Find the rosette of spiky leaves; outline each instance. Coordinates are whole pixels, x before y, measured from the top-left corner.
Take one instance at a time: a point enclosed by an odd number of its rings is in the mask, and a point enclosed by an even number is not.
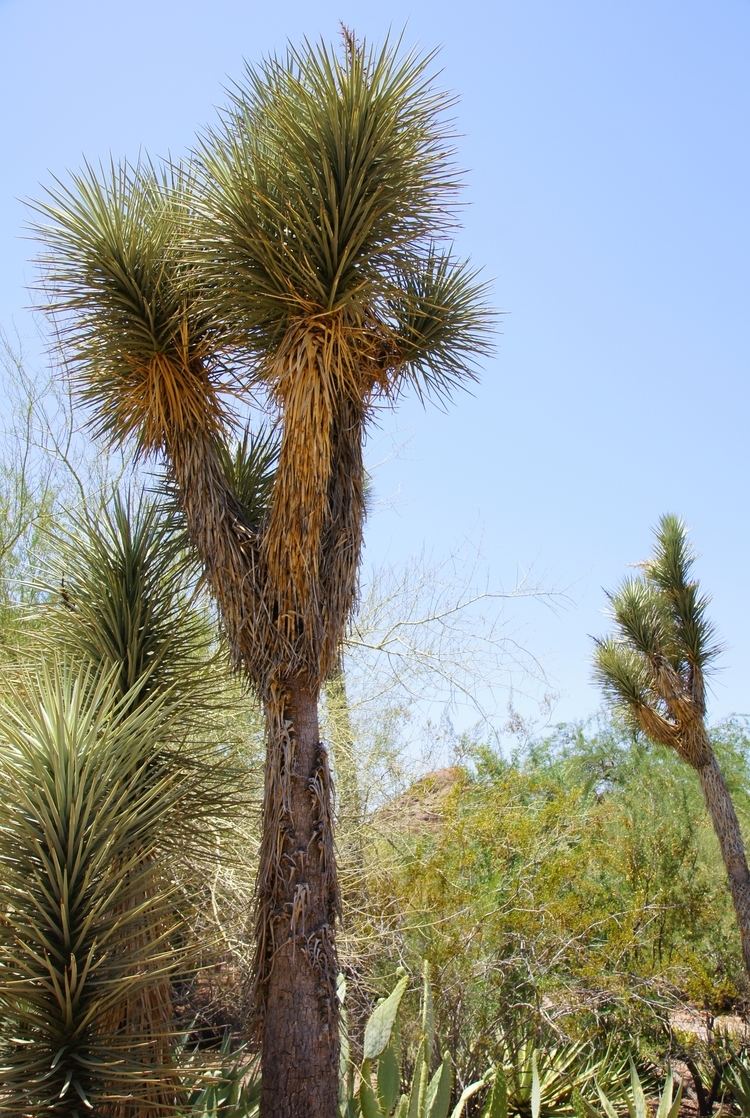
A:
[[[244,662],[255,638],[245,621],[258,605],[257,553],[256,529],[225,477],[226,447],[236,417],[227,404],[227,392],[236,389],[214,315],[204,299],[196,299],[196,254],[186,250],[193,241],[193,183],[190,169],[159,172],[149,165],[113,165],[97,172],[88,166],[65,185],[60,182],[36,208],[41,217],[34,229],[45,244],[43,288],[57,327],[61,348],[79,396],[90,406],[92,430],[117,443],[133,438],[139,451],[162,453],[193,545],[196,549],[223,618],[235,662]]]
[[[121,695],[135,707],[158,703],[176,755],[170,760],[190,770],[202,796],[193,798],[194,812],[200,801],[208,829],[192,817],[196,830],[183,856],[178,849],[173,872],[190,865],[193,872],[203,857],[213,858],[216,833],[232,825],[233,812],[240,800],[238,776],[227,752],[226,717],[238,699],[231,689],[226,659],[217,647],[213,625],[194,590],[194,562],[183,546],[179,525],[155,501],[141,493],[124,497],[118,494],[96,511],[85,510],[73,516],[55,535],[45,588],[48,594],[39,640],[49,656],[59,653],[101,675],[113,675]]]
[[[65,358],[79,395],[89,406],[93,432],[119,444],[134,436],[141,452],[163,449],[171,437],[188,432],[217,433],[223,429],[226,415],[221,393],[227,382],[217,355],[216,339],[210,320],[195,302],[191,268],[184,259],[185,228],[190,219],[190,172],[180,169],[159,172],[149,165],[112,164],[97,171],[88,165],[67,184],[59,182],[34,207],[40,217],[33,230],[47,247],[40,259],[44,275],[42,289],[54,318]]]
[[[57,532],[44,586],[50,599],[44,629],[45,639],[65,653],[107,674],[114,669],[123,696],[130,695],[134,703],[147,703],[153,695],[174,710],[181,740],[192,726],[203,727],[208,713],[219,705],[221,669],[209,619],[196,600],[192,583],[193,563],[172,515],[165,515],[156,502],[142,494],[123,496],[115,494],[110,502],[97,510],[86,510],[71,517],[66,527]]]
[[[680,1082],[675,1096],[673,1092],[673,1072],[668,1068],[663,1087],[659,1096],[656,1108],[647,1099],[643,1084],[631,1059],[630,1064],[630,1091],[625,1098],[628,1118],[647,1118],[652,1115],[656,1118],[678,1118],[681,1110],[683,1088]],[[623,1112],[622,1098],[613,1102],[599,1086],[598,1093],[602,1111],[584,1102],[584,1112],[590,1118],[618,1118]]]
[[[433,55],[402,54],[398,42],[373,51],[346,32],[341,54],[311,43],[249,70],[234,90],[221,126],[206,136],[197,158],[202,170],[198,203],[199,267],[208,308],[232,343],[253,356],[251,375],[269,387],[283,420],[279,465],[264,549],[277,617],[291,643],[306,633],[310,647],[299,649],[313,676],[329,671],[343,623],[353,601],[362,516],[361,441],[369,408],[377,396],[394,397],[405,382],[415,383],[423,394],[445,397],[456,384],[473,376],[476,359],[486,350],[489,320],[485,288],[471,270],[435,241],[452,227],[459,177],[452,162],[452,133],[445,114],[451,99],[437,89],[431,75]],[[335,540],[342,563],[326,566],[323,553]],[[315,649],[332,629],[336,636],[331,648]]]
[[[596,675],[611,702],[621,708],[634,725],[656,741],[684,753],[686,732],[702,720],[706,709],[706,689],[705,674],[720,650],[707,611],[709,600],[692,576],[694,557],[683,522],[676,515],[663,515],[655,531],[654,555],[642,565],[642,575],[625,580],[619,590],[608,596],[617,631],[615,635],[596,642]]]
[[[545,1114],[574,1117],[577,1113],[578,1099],[595,1097],[596,1083],[605,1083],[612,1093],[621,1092],[626,1079],[627,1070],[625,1058],[612,1048],[597,1050],[587,1042],[542,1040],[529,1030],[515,1033],[510,1032],[501,1038],[498,1066],[502,1079],[509,1113],[526,1116]]]
[[[271,496],[278,466],[279,450],[279,434],[276,428],[267,426],[254,431],[246,430],[241,440],[224,446],[221,451],[223,468],[231,488],[251,523],[261,526],[264,522],[270,506]]]
[[[164,1015],[158,1000],[171,973],[184,963],[184,950],[175,941],[174,887],[159,858],[164,852],[191,849],[205,809],[205,789],[169,742],[174,738],[173,714],[159,698],[135,704],[133,692],[123,699],[115,670],[104,676],[50,660],[38,673],[27,676],[0,707],[0,913],[0,1016],[3,1020],[0,1113],[75,1117],[87,1113],[142,1116],[168,1113],[177,1100],[177,1085],[168,1036],[162,1033],[162,1047],[155,1046],[151,1023]]]

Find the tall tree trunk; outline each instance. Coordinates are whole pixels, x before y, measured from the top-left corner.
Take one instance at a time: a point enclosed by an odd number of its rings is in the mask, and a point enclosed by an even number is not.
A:
[[[711,749],[708,759],[697,770],[703,794],[720,847],[727,873],[729,885],[740,933],[744,965],[750,977],[750,877],[741,830],[731,797],[716,758]]]
[[[174,440],[168,451],[190,535],[201,558],[236,663],[263,695],[267,730],[267,750],[260,859],[256,897],[255,1003],[261,1018],[262,1118],[336,1118],[338,1102],[339,1052],[335,926],[339,905],[333,837],[331,784],[327,753],[319,737],[317,679],[326,674],[320,665],[332,657],[319,651],[320,634],[310,638],[302,624],[294,601],[288,602],[289,588],[276,586],[270,577],[255,526],[248,523],[227,482],[213,440],[196,432]],[[338,530],[333,558],[327,554],[321,581],[339,588],[338,614],[345,618],[351,605],[361,533],[361,513],[357,511],[352,531]],[[325,633],[329,645],[337,647],[341,625],[337,620],[332,633]],[[305,674],[289,677],[289,664],[305,665]],[[340,456],[339,484],[350,459]],[[304,653],[311,642],[316,655]]]
[[[264,1015],[262,1022],[262,1118],[336,1118],[338,1097],[339,1043],[336,983],[335,922],[339,908],[332,834],[330,782],[327,754],[319,738],[317,692],[296,682],[273,688],[266,701],[268,738],[258,892],[256,972]]]

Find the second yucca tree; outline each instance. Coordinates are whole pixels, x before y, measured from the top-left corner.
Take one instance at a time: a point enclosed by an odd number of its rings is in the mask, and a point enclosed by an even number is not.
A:
[[[696,772],[720,847],[738,925],[745,968],[750,977],[750,875],[741,828],[706,726],[706,673],[719,650],[707,612],[708,600],[691,574],[694,557],[684,525],[675,515],[663,515],[656,529],[654,554],[642,566],[642,575],[627,579],[619,589],[609,596],[617,631],[614,636],[596,642],[596,673],[608,696],[625,714],[635,727],[657,744],[671,749]]]
[[[379,402],[393,402],[410,384],[422,396],[448,397],[485,349],[489,318],[483,286],[445,244],[457,183],[445,113],[449,100],[433,86],[430,57],[404,56],[391,45],[372,51],[345,33],[340,53],[311,44],[247,71],[218,127],[203,140],[190,174],[161,179],[151,170],[87,171],[68,187],[58,187],[44,205],[47,279],[76,381],[99,431],[162,455],[237,665],[262,699],[267,717],[267,756],[257,903],[256,993],[262,1036],[263,1114],[331,1118],[336,1109],[338,1065],[335,927],[338,905],[328,761],[318,730],[318,701],[322,684],[334,669],[346,622],[355,601],[363,519],[363,441],[368,420]],[[224,387],[252,402],[261,394],[280,427],[278,461],[271,486],[253,483],[253,470],[226,467],[233,425],[221,394]],[[249,442],[246,456],[266,478],[269,460]]]

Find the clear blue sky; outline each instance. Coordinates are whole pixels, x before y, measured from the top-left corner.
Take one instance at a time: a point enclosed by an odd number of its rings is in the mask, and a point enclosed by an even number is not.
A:
[[[33,279],[32,246],[20,237],[27,216],[19,199],[40,194],[40,185],[89,159],[182,152],[223,99],[222,87],[243,64],[303,36],[335,38],[339,19],[373,40],[405,25],[407,44],[440,48],[444,84],[459,93],[460,160],[467,170],[465,225],[457,243],[494,280],[493,300],[505,312],[495,357],[485,363],[481,384],[446,415],[408,403],[383,423],[370,448],[378,504],[368,524],[367,563],[399,562],[425,545],[438,557],[479,540],[491,585],[510,587],[518,572],[531,569],[533,580],[568,592],[572,603],[557,615],[527,602],[506,607],[512,631],[539,657],[558,696],[555,720],[586,716],[600,703],[590,680],[590,634],[604,631],[602,586],[612,587],[650,547],[650,527],[664,510],[684,516],[701,555],[698,571],[714,598],[713,615],[727,648],[714,687],[712,715],[750,710],[750,612],[748,608],[748,421],[750,220],[750,3],[746,0],[660,0],[479,3],[380,2],[255,4],[236,0],[130,0],[127,4],[74,0],[0,0],[0,101],[3,106],[3,168],[0,183],[0,326],[21,336],[33,360],[39,347],[26,288]]]

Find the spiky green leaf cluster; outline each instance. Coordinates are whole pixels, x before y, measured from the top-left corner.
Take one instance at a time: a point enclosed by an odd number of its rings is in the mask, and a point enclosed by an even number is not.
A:
[[[203,865],[217,838],[217,805],[225,820],[233,813],[232,774],[207,725],[224,697],[219,666],[213,662],[206,621],[195,609],[188,591],[189,573],[172,527],[148,499],[114,500],[109,507],[80,515],[56,542],[39,642],[45,668],[15,678],[13,692],[0,711],[0,914],[0,1015],[4,1020],[0,1111],[77,1116],[99,1100],[132,1097],[134,1114],[140,1105],[162,1109],[179,1099],[179,1077],[172,1058],[175,1028],[168,983],[176,968],[188,973],[194,948],[183,913],[188,899],[179,879],[181,867]]]
[[[88,165],[67,184],[58,181],[34,207],[39,216],[33,230],[46,247],[39,261],[43,270],[42,290],[54,319],[62,349],[81,398],[91,407],[91,423],[95,434],[120,444],[133,435],[144,450],[163,444],[165,425],[201,421],[201,411],[218,427],[224,414],[217,397],[224,376],[219,368],[212,324],[196,297],[195,277],[185,258],[185,230],[191,211],[192,186],[188,172],[171,167],[159,172],[151,165],[111,164],[98,170]]]
[[[255,431],[246,429],[241,439],[234,442],[217,443],[217,454],[223,474],[246,523],[258,531],[262,530],[270,508],[274,481],[277,473],[280,442],[278,429],[271,426],[264,426]],[[168,472],[161,482],[160,488],[165,512],[177,533],[176,538],[185,550],[192,549],[178,489],[173,477]]]
[[[708,598],[700,592],[699,583],[692,577],[693,553],[688,543],[685,525],[674,515],[664,515],[656,528],[654,554],[642,567],[642,575],[625,580],[619,590],[608,596],[617,633],[597,642],[595,665],[597,678],[610,701],[623,709],[636,726],[664,744],[673,745],[682,725],[691,717],[702,717],[705,712],[705,673],[719,652],[713,628],[707,616]]]
[[[141,494],[124,498],[116,494],[109,504],[94,512],[87,510],[71,518],[67,527],[58,533],[45,581],[50,603],[45,623],[46,641],[104,673],[114,670],[123,695],[131,694],[136,702],[145,702],[154,694],[176,711],[184,737],[194,712],[204,713],[212,704],[216,686],[212,628],[192,599],[190,562],[172,518],[164,515],[157,503]]]
[[[487,351],[486,288],[466,265],[435,245],[435,239],[450,230],[459,177],[452,163],[452,133],[445,115],[451,98],[436,89],[430,70],[435,56],[401,55],[399,45],[388,42],[378,51],[359,44],[347,33],[340,57],[323,44],[308,44],[248,70],[234,90],[220,128],[208,133],[197,155],[202,172],[197,231],[208,300],[230,336],[253,352],[264,369],[295,322],[338,317],[346,326],[348,348],[376,373],[399,370],[423,392],[443,397],[471,372],[479,355]]]
[[[402,363],[401,376],[396,383],[397,391],[411,387],[422,400],[430,398],[445,402],[462,383],[475,378],[478,358],[487,353],[487,335],[490,317],[484,308],[488,288],[466,261],[459,261],[431,246],[420,268],[402,273],[395,289],[388,297],[386,307],[387,320],[392,323],[395,349]]]
[[[676,647],[688,665],[696,665],[703,669],[711,663],[721,650],[714,628],[707,615],[710,598],[700,592],[699,584],[691,575],[696,555],[689,542],[683,521],[673,515],[665,515],[661,520],[656,535],[656,545],[653,557],[643,566],[647,580],[658,589],[664,603],[665,611],[672,624]]]
[[[630,1091],[625,1100],[628,1118],[646,1118],[653,1114],[655,1118],[677,1118],[680,1113],[683,1089],[681,1083],[675,1095],[673,1089],[673,1074],[671,1068],[668,1069],[665,1081],[655,1110],[648,1102],[637,1070],[631,1059],[630,1064]],[[600,1088],[598,1094],[604,1118],[618,1118],[622,1111],[622,1104],[618,1101],[614,1104]],[[587,1104],[584,1111],[589,1118],[600,1118],[601,1111]]]
[[[3,1024],[0,1113],[80,1116],[104,1098],[141,1097],[170,1070],[153,1062],[152,1036],[112,1027],[139,993],[144,995],[183,958],[174,945],[174,887],[155,858],[162,840],[189,819],[197,788],[189,769],[153,759],[164,723],[159,701],[134,706],[130,698],[123,699],[113,673],[99,677],[63,662],[42,669],[0,706],[0,900],[0,1014]]]
[[[340,58],[322,43],[289,48],[284,58],[271,58],[256,68],[247,66],[244,80],[231,91],[231,103],[220,129],[210,133],[200,152],[205,169],[206,219],[231,264],[229,299],[244,311],[247,328],[273,332],[283,317],[311,306],[331,312],[362,290],[368,296],[388,283],[387,271],[397,262],[411,263],[412,248],[446,224],[458,181],[450,162],[451,135],[443,119],[448,97],[435,91],[429,76],[433,55],[400,57],[389,42],[378,52],[355,44],[350,38]],[[260,304],[252,295],[266,295]]]
[[[374,386],[392,396],[411,384],[419,394],[445,400],[456,386],[474,376],[477,359],[486,352],[493,316],[487,305],[487,288],[465,262],[456,259],[445,239],[453,225],[460,177],[452,161],[453,130],[446,113],[453,99],[437,87],[432,70],[435,55],[403,51],[399,40],[373,49],[346,32],[340,53],[312,42],[246,71],[217,127],[207,132],[188,168],[115,165],[97,170],[88,165],[67,183],[58,182],[35,207],[39,217],[33,230],[45,244],[43,290],[81,396],[90,406],[95,432],[120,443],[132,435],[142,450],[167,450],[171,431],[199,429],[224,437],[233,422],[223,390],[251,392],[258,379],[274,382],[280,373],[274,362],[286,336],[324,324],[333,348],[352,390],[366,398]]]
[[[613,1047],[599,1052],[586,1042],[571,1042],[543,1043],[529,1030],[514,1034],[509,1032],[502,1036],[495,1080],[500,1082],[500,1094],[505,1098],[508,1114],[530,1114],[535,1118],[542,1115],[576,1116],[580,1099],[593,1098],[597,1079],[606,1081],[612,1091],[622,1088],[625,1078],[625,1060]]]

